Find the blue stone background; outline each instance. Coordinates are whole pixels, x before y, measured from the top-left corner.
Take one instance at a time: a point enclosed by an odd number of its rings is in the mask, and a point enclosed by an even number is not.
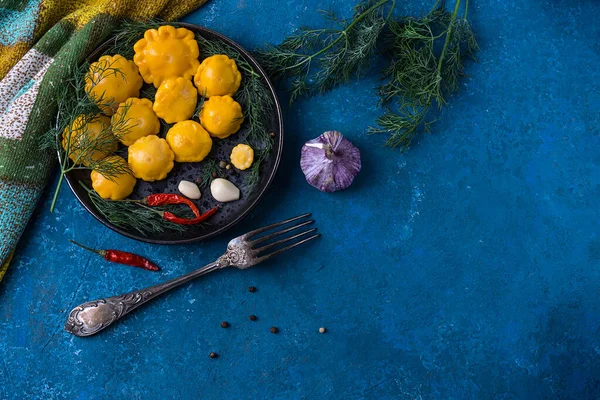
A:
[[[55,214],[48,213],[48,192],[20,244],[11,268],[0,286],[0,399],[105,399],[225,398],[276,399],[299,398],[371,399],[562,398],[585,399],[600,397],[600,237],[598,231],[600,183],[600,88],[599,1],[589,0],[474,0],[469,13],[480,44],[479,63],[469,63],[459,93],[452,96],[430,135],[419,137],[411,151],[403,155],[382,147],[383,137],[368,137],[365,129],[380,114],[372,88],[378,83],[375,75],[285,110],[286,135],[284,160],[270,193],[243,223],[219,239],[196,245],[165,247],[134,242],[107,229],[85,212],[65,186]],[[320,241],[259,267],[247,271],[227,270],[209,275],[165,296],[106,332],[87,339],[72,337],[62,330],[68,311],[81,302],[159,283],[203,265],[219,256],[229,238],[260,225],[311,210],[323,235]],[[321,25],[318,8],[330,7],[347,16],[354,1],[217,0],[190,15],[184,20],[216,29],[251,49],[265,42],[278,42],[301,25]],[[363,169],[351,189],[335,194],[322,194],[307,185],[298,165],[301,143],[329,129],[342,130],[362,151]],[[158,274],[112,265],[67,243],[70,237],[101,248],[120,248],[147,255],[165,268]],[[398,2],[402,12],[419,15],[434,1]],[[282,331],[276,336],[267,331],[273,324]],[[212,350],[222,355],[216,361],[207,357]],[[222,320],[230,321],[231,329],[219,328]],[[316,332],[322,325],[329,330],[324,336]],[[248,285],[258,286],[255,294],[247,292]],[[260,320],[251,324],[249,314],[256,314]]]

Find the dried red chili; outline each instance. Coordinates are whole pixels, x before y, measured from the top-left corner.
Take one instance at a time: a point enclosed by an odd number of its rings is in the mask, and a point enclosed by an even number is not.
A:
[[[91,252],[98,254],[110,262],[117,263],[140,268],[152,271],[157,271],[161,269],[155,264],[143,257],[132,253],[116,250],[99,250],[90,248],[79,243],[69,239],[70,242]]]
[[[192,211],[197,218],[201,216],[201,214],[197,206],[190,200],[180,195],[176,194],[158,193],[160,194],[151,194],[145,199],[145,203],[149,206],[153,207],[156,206],[176,204],[184,204],[190,207]]]
[[[206,220],[217,212],[219,207],[217,206],[202,214],[192,219],[181,218],[170,212],[163,212],[162,214],[164,219],[168,221],[172,222],[176,224],[187,225],[191,225],[200,223]]]

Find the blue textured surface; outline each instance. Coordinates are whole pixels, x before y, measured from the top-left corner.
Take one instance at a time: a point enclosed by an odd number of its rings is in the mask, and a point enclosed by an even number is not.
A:
[[[590,0],[518,1],[473,1],[469,12],[482,49],[479,64],[468,64],[469,75],[434,127],[434,135],[422,138],[409,154],[400,155],[382,147],[382,138],[365,136],[366,128],[378,114],[372,89],[377,78],[366,79],[286,110],[286,144],[284,162],[265,201],[230,235],[200,245],[161,247],[132,242],[103,227],[82,209],[66,188],[61,194],[56,214],[48,214],[48,195],[31,223],[0,290],[0,398],[130,398],[408,398],[600,398],[600,330],[598,202],[600,191],[600,139],[598,130],[600,102],[599,2]],[[95,337],[80,340],[61,331],[69,309],[81,302],[150,285],[187,272],[219,255],[231,235],[304,211],[312,211],[324,236],[320,241],[269,264],[248,271],[226,270],[189,284],[131,315],[125,322]],[[277,42],[301,24],[320,24],[314,1],[218,0],[185,19],[214,28],[251,49],[264,42]],[[363,170],[349,191],[327,195],[306,185],[298,164],[301,143],[331,128],[341,130],[362,150]],[[99,247],[128,249],[151,257],[165,268],[158,274],[111,265],[66,243],[71,237]],[[333,8],[347,15],[353,1],[331,1]],[[418,1],[407,12],[425,11],[434,1]],[[281,329],[277,336],[267,332],[273,324]],[[219,328],[223,319],[233,324],[230,329]],[[221,353],[217,360],[207,358],[210,351]],[[247,315],[256,314],[260,320],[251,324]],[[324,336],[316,332],[321,325],[329,329]],[[249,284],[259,287],[255,294],[247,292]]]

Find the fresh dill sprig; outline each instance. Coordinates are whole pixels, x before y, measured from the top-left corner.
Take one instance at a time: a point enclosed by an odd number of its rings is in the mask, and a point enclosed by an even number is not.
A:
[[[425,132],[429,133],[431,130],[431,124],[436,121],[426,121],[425,118],[431,107],[415,107],[411,104],[399,104],[397,112],[388,112],[381,116],[377,120],[378,128],[369,128],[369,133],[377,133],[395,131],[402,131],[402,135],[391,135],[386,142],[387,146],[394,148],[400,147],[404,150],[406,145],[410,143],[416,134],[418,133],[421,126]]]
[[[210,186],[211,181],[217,177],[224,178],[225,176],[222,170],[223,169],[219,167],[219,163],[214,159],[209,159],[204,162],[201,170],[200,175],[196,180],[196,182],[200,188],[205,188]]]
[[[389,43],[381,52],[389,58],[389,65],[381,72],[384,83],[378,90],[380,98],[379,105],[397,102],[397,109],[389,111],[376,120],[377,127],[369,127],[368,133],[385,133],[391,135],[385,144],[405,151],[410,145],[414,136],[423,130],[429,131],[434,120],[427,116],[433,108],[446,106],[447,96],[457,91],[459,78],[465,74],[463,62],[466,58],[473,58],[479,47],[467,19],[469,0],[455,0],[453,12],[447,11],[444,0],[437,0],[429,13],[422,17],[392,17],[396,0],[366,0],[357,5],[351,18],[346,20],[340,19],[331,13],[325,13],[326,18],[336,24],[334,28],[315,29],[304,27],[277,46],[269,45],[258,51],[258,59],[272,78],[289,81],[290,104],[300,96],[326,92],[336,86],[347,83],[351,78],[359,75],[386,38]],[[465,10],[460,17],[461,4]]]
[[[199,119],[199,116],[202,109],[206,100],[205,92],[203,90],[203,94],[198,96],[197,102],[192,118]]]
[[[119,26],[115,31],[110,44],[105,54],[119,54],[128,59],[132,59],[135,53],[134,48],[135,43],[144,37],[146,30],[153,29],[158,29],[161,25],[165,25],[167,22],[155,19],[140,20],[123,19],[119,24]],[[169,21],[169,25],[177,26],[177,24]]]
[[[273,141],[268,126],[270,126],[274,108],[274,103],[272,95],[267,89],[260,77],[251,76],[237,94],[237,101],[241,104],[244,111],[245,120],[249,121],[247,130],[244,136],[244,141],[256,150],[269,153],[272,149]]]
[[[248,127],[244,135],[244,141],[256,149],[270,151],[272,146],[272,139],[268,128],[271,124],[274,110],[274,103],[272,94],[262,78],[246,60],[241,56],[239,52],[220,40],[216,39],[209,40],[198,34],[197,33],[196,38],[200,45],[202,56],[211,56],[217,54],[224,54],[233,59],[234,59],[242,75],[242,85],[238,91],[234,96],[235,100],[239,102],[242,107]]]
[[[118,109],[119,113],[117,117],[113,116],[111,119],[111,125],[110,129],[115,138],[120,141],[124,137],[129,134],[134,127],[138,126],[138,122],[136,121],[132,123],[131,118],[125,118],[131,105],[126,103],[120,103]]]
[[[458,16],[462,0],[456,0],[454,10],[451,14],[439,0],[428,14],[420,18],[406,17],[389,23],[389,46],[386,53],[391,55],[391,65],[383,71],[382,77],[387,82],[379,88],[380,104],[385,104],[394,100],[400,101],[397,110],[388,112],[377,119],[377,127],[369,127],[369,133],[386,133],[390,135],[385,144],[393,148],[408,149],[414,137],[422,127],[428,133],[433,120],[426,119],[429,112],[436,104],[439,109],[446,105],[448,95],[458,90],[458,79],[465,74],[463,60],[468,57],[473,58],[478,46],[473,33],[466,19],[468,8],[468,0],[465,1],[465,10],[462,18]]]
[[[140,98],[146,98],[154,102],[155,97],[157,89],[151,84],[147,84],[142,86],[142,88],[140,92]]]
[[[98,161],[94,155],[100,153],[107,155],[112,154],[116,138],[109,125],[96,134],[89,131],[88,124],[96,119],[102,113],[102,109],[112,105],[112,99],[105,99],[103,92],[92,100],[87,96],[85,88],[85,77],[90,67],[89,63],[82,63],[81,65],[73,67],[72,75],[62,86],[57,88],[56,96],[58,104],[58,111],[55,127],[47,132],[41,144],[42,147],[53,147],[60,153],[60,176],[50,208],[53,211],[65,174],[70,171],[79,169],[96,170],[110,180],[120,174],[131,172],[127,166],[117,160],[106,158]],[[103,66],[96,66],[95,74],[90,74],[90,81],[92,86],[98,83],[96,74],[116,74],[121,72],[111,65]],[[113,121],[116,126],[123,126],[127,123],[125,113],[121,113],[121,120]],[[80,121],[76,124],[73,123],[78,117]]]
[[[255,159],[253,163],[250,168],[246,171],[246,175],[244,181],[244,187],[253,187],[259,183],[261,174],[261,166],[264,161],[268,155],[268,151],[261,151]]]
[[[120,201],[112,201],[103,199],[93,190],[87,187],[83,182],[79,181],[79,183],[87,192],[91,201],[97,210],[109,221],[114,225],[127,230],[133,229],[145,236],[155,233],[167,231],[182,232],[185,230],[185,226],[176,224],[163,219],[160,213],[171,210],[167,207],[156,207],[150,208],[135,201],[122,200]]]
[[[351,19],[338,19],[331,13],[326,14],[326,18],[334,21],[336,28],[314,29],[302,27],[299,32],[287,38],[278,46],[268,45],[257,52],[258,60],[273,79],[289,79],[290,104],[294,102],[299,96],[306,95],[310,96],[328,91],[339,85],[347,83],[354,77],[360,76],[363,70],[367,66],[376,49],[378,40],[388,20],[395,5],[395,0],[381,0],[377,1],[363,1],[356,6]]]

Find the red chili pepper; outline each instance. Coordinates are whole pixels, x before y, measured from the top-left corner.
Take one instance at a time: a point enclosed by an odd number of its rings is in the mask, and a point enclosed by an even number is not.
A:
[[[100,255],[107,260],[114,263],[117,263],[140,268],[152,271],[157,271],[161,269],[158,266],[145,258],[135,254],[117,250],[99,250],[90,248],[79,243],[69,239],[70,242],[89,251],[93,252]]]
[[[181,218],[177,216],[170,212],[163,212],[163,218],[168,221],[172,222],[176,224],[187,225],[197,224],[204,221],[213,215],[217,212],[219,207],[217,206],[204,213],[197,217],[192,219]]]
[[[175,194],[160,193],[158,194],[152,194],[148,196],[145,200],[148,206],[152,207],[157,206],[173,204],[183,204],[188,205],[196,217],[200,217],[201,214],[197,206],[190,200],[182,196]]]

